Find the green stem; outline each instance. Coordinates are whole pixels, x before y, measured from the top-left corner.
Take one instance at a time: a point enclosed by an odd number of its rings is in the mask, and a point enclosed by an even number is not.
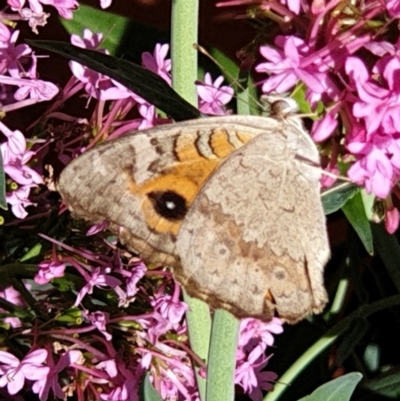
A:
[[[197,94],[195,84],[197,78],[198,64],[198,56],[197,52],[192,46],[198,42],[198,20],[199,0],[172,0],[172,7],[171,55],[172,63],[172,79],[173,87],[177,93],[190,103],[197,107]],[[184,298],[189,307],[189,311],[186,313],[190,344],[193,351],[206,363],[207,361],[211,328],[211,320],[208,306],[204,303],[196,299],[190,297],[184,292]],[[201,400],[205,401],[206,384],[205,380],[196,374],[197,383]]]
[[[198,57],[197,50],[194,49],[193,44],[197,44],[198,40],[198,18],[199,0],[172,0],[171,43],[172,73],[172,85],[176,92],[182,96],[186,100],[197,107],[197,95],[196,88],[194,84],[197,78],[198,64]]]
[[[214,311],[210,348],[207,372],[207,381],[206,400],[211,401],[230,401],[234,400],[234,378],[236,363],[236,354],[239,331],[240,321],[228,312],[220,309]]]

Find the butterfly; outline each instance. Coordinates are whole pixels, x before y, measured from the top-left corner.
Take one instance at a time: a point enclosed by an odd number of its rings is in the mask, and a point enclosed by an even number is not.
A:
[[[330,254],[324,215],[319,192],[321,171],[318,151],[298,116],[278,113],[269,117],[231,115],[191,120],[131,133],[103,143],[81,155],[68,164],[60,176],[57,187],[65,203],[75,216],[96,223],[107,221],[109,229],[116,234],[122,243],[148,261],[172,267],[174,276],[190,295],[206,301],[212,308],[223,308],[239,318],[252,317],[267,321],[276,316],[289,323],[295,323],[310,314],[321,312],[328,300],[323,281],[323,271]]]

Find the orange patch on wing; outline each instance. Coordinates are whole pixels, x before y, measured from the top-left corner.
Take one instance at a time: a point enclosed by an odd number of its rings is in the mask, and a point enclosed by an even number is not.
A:
[[[175,152],[179,161],[184,162],[193,162],[198,159],[202,159],[202,156],[200,155],[196,146],[196,138],[191,134],[181,134],[176,141],[175,148]]]
[[[216,159],[209,159],[199,158],[190,162],[181,162],[177,163],[162,175],[148,181],[142,185],[136,185],[132,179],[130,181],[130,189],[134,194],[142,197],[142,211],[149,227],[153,230],[162,233],[170,233],[177,235],[181,225],[181,221],[171,221],[157,214],[151,201],[146,195],[152,192],[163,192],[172,191],[179,195],[185,199],[187,208],[189,208],[198,193],[210,175],[217,167],[222,160]]]
[[[225,158],[235,150],[235,148],[229,141],[229,137],[227,131],[222,129],[214,129],[210,137],[210,145],[213,152],[217,157],[221,158]]]
[[[215,157],[211,158],[207,158],[200,153],[197,147],[196,139],[192,134],[188,135],[180,135],[177,139],[174,150],[179,161],[171,161],[171,167],[160,173],[160,175],[148,181],[141,185],[137,185],[131,177],[129,187],[132,193],[142,197],[142,211],[149,227],[151,229],[161,233],[171,233],[176,236],[178,233],[181,225],[181,221],[172,221],[165,218],[156,213],[153,204],[147,195],[153,192],[163,192],[172,191],[179,195],[185,200],[187,209],[189,209],[197,195],[207,180],[213,172],[227,156],[237,149],[229,142],[229,138],[227,132],[222,129],[214,129],[210,136],[210,151]],[[255,136],[243,133],[237,133],[238,138],[243,145]]]

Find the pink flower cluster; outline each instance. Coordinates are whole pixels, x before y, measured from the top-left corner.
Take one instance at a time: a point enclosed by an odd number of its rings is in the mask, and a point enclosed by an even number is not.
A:
[[[251,2],[258,5],[259,16],[266,11],[274,13],[284,27],[298,28],[300,34],[288,34],[276,37],[274,43],[261,46],[260,53],[265,60],[256,65],[256,72],[269,75],[262,82],[262,91],[267,94],[277,93],[281,94],[290,91],[303,91],[305,98],[313,110],[323,110],[319,119],[314,122],[311,133],[315,141],[329,141],[331,146],[330,157],[325,163],[327,172],[339,174],[339,163],[345,163],[349,166],[347,173],[350,180],[383,201],[385,208],[386,228],[391,233],[398,227],[400,215],[397,209],[393,206],[392,195],[399,197],[397,186],[400,176],[400,87],[398,80],[400,69],[400,37],[398,32],[394,44],[385,37],[386,29],[377,30],[370,25],[370,20],[387,27],[399,16],[399,1],[384,2],[371,0],[357,3],[357,15],[353,15],[353,22],[347,25],[348,16],[336,0],[325,2],[322,8],[315,2],[288,1],[288,9],[282,6],[287,1],[273,2],[259,0]],[[220,6],[237,5],[248,2],[221,2]],[[323,179],[323,185],[332,185],[331,175]],[[360,55],[369,60],[367,66]]]
[[[44,81],[37,78],[37,59],[30,47],[25,44],[16,44],[19,34],[19,30],[12,30],[0,21],[0,89],[1,93],[0,104],[3,112],[8,112],[43,101],[51,100],[58,92],[58,88],[53,83]],[[11,180],[6,196],[6,200],[10,205],[15,216],[21,219],[27,217],[26,207],[33,204],[29,199],[31,189],[42,183],[42,176],[27,165],[36,153],[28,149],[26,139],[20,131],[12,131],[4,124],[0,122],[0,130],[8,140],[0,145],[5,172]],[[16,6],[16,2],[8,2],[11,7]]]
[[[49,6],[54,7],[62,18],[69,19],[73,19],[73,11],[78,8],[79,4],[76,0],[27,0],[7,0],[7,3],[11,10],[18,13],[18,19],[13,14],[5,16],[14,20],[16,19],[29,22],[28,23],[34,33],[38,33],[38,27],[45,26],[50,15],[51,14],[45,12],[43,6]],[[100,0],[100,4],[102,9],[108,8],[111,4],[113,0]]]
[[[268,323],[264,323],[256,319],[249,318],[247,319],[242,319],[240,329],[237,353],[236,357],[237,363],[235,374],[235,383],[241,386],[253,401],[261,401],[262,397],[262,391],[269,391],[273,389],[273,383],[278,378],[275,372],[261,371],[267,364],[272,354],[268,356],[266,354],[267,347],[271,347],[274,343],[274,335],[283,333],[282,323],[278,318],[274,318]]]
[[[36,152],[26,150],[26,139],[20,131],[10,131],[4,124],[0,122],[0,129],[4,134],[8,140],[0,145],[4,168],[5,173],[15,182],[14,189],[6,194],[6,200],[11,206],[12,211],[15,216],[22,219],[26,217],[28,213],[26,212],[25,207],[33,204],[29,199],[30,189],[43,182],[41,175],[27,165]],[[10,189],[13,189],[12,184]]]
[[[21,361],[12,354],[4,351],[0,351],[0,387],[7,387],[8,392],[11,396],[17,394],[23,387],[25,383],[25,379],[35,381],[34,386],[38,386],[39,382],[45,379],[49,372],[49,367],[43,365],[47,357],[47,351],[43,349],[37,349],[25,356],[22,361]]]
[[[44,401],[52,395],[61,399],[78,387],[81,394],[87,399],[91,398],[109,401],[136,401],[145,372],[149,372],[151,382],[163,399],[190,400],[199,399],[195,375],[195,369],[204,377],[206,368],[203,362],[190,351],[187,342],[187,331],[184,317],[188,307],[180,299],[180,288],[167,270],[149,270],[140,260],[123,256],[110,244],[108,253],[104,252],[101,257],[86,248],[75,249],[42,235],[54,243],[52,258],[42,262],[35,277],[36,284],[43,285],[58,277],[67,280],[73,276],[77,291],[75,299],[53,288],[47,292],[47,298],[39,297],[40,287],[30,293],[38,300],[37,307],[46,308],[48,316],[54,316],[55,322],[50,321],[32,331],[22,320],[3,320],[16,330],[20,339],[24,338],[26,344],[31,342],[32,348],[21,360],[11,352],[0,351],[0,395],[3,387],[12,396],[27,386]],[[274,335],[282,333],[282,323],[276,318],[269,323],[263,323],[254,319],[242,319],[237,354],[237,368],[234,379],[254,401],[261,401],[262,390],[270,390],[277,374],[262,371],[270,358],[265,356],[266,349],[274,343]],[[11,287],[1,294],[10,304],[23,305],[19,293]],[[103,302],[107,302],[107,308],[100,307]],[[194,367],[192,360],[198,361],[198,366]],[[119,349],[114,348],[114,344],[121,344]],[[50,301],[59,298],[58,303]],[[65,252],[56,251],[61,247]],[[27,385],[26,380],[33,382]]]

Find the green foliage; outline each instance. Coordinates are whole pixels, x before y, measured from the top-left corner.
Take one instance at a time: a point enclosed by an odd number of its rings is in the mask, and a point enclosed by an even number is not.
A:
[[[373,245],[373,241],[371,228],[371,224],[367,217],[364,206],[363,199],[360,192],[357,193],[351,198],[343,205],[342,210],[358,235],[368,253],[372,255],[374,252]]]
[[[201,116],[199,110],[191,105],[177,94],[162,78],[150,71],[136,64],[123,59],[103,54],[93,50],[89,50],[76,47],[64,42],[46,41],[38,40],[32,41],[28,41],[28,43],[33,46],[59,54],[67,58],[78,62],[98,72],[100,72],[116,80],[146,100],[167,113],[171,117],[176,121],[180,121],[193,118],[197,118]]]
[[[151,383],[149,377],[148,373],[143,381],[142,390],[141,388],[142,395],[141,399],[145,401],[162,401],[162,399]]]
[[[329,382],[324,384],[316,389],[313,393],[307,396],[300,399],[299,401],[346,401],[350,400],[350,398],[355,388],[363,376],[359,373],[349,373],[349,374],[339,377]]]

